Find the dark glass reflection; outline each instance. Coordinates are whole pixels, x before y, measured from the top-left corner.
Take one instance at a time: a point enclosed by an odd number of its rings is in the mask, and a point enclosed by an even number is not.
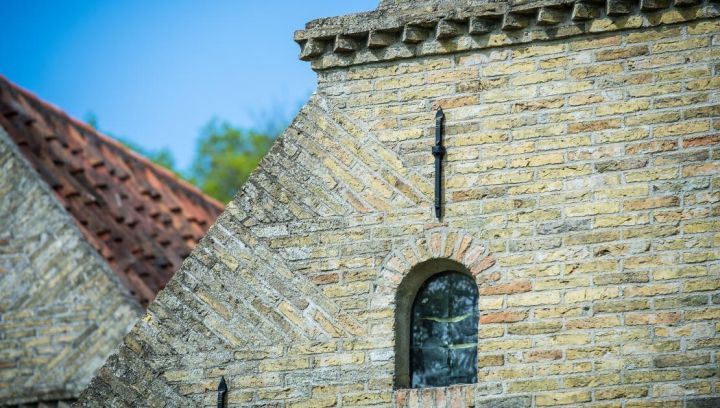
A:
[[[476,382],[477,340],[478,315],[477,308],[478,293],[474,281],[469,277],[458,272],[445,272],[432,277],[425,282],[416,295],[412,309],[411,372],[411,387],[416,388],[435,386],[447,386],[453,384],[472,383]]]

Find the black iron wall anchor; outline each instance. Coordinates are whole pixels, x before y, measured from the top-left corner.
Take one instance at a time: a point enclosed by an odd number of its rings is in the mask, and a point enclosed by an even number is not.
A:
[[[435,215],[438,220],[441,218],[442,210],[441,206],[442,200],[442,159],[446,152],[443,143],[443,130],[444,114],[442,108],[439,108],[436,114],[435,141],[435,144],[432,149],[432,153],[435,158]]]
[[[222,376],[218,388],[217,393],[218,391],[217,402],[217,408],[224,408],[225,406],[225,396],[228,390],[226,382],[224,378],[224,376]]]

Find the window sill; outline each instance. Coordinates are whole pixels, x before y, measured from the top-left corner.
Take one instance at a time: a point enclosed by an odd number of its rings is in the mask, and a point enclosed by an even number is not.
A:
[[[397,408],[412,408],[428,406],[466,407],[472,405],[475,399],[474,392],[476,384],[461,384],[445,387],[435,387],[408,389],[398,389],[394,391],[394,397]]]

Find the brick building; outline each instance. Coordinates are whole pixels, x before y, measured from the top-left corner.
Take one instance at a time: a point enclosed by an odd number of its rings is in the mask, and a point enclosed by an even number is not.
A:
[[[646,407],[720,407],[718,356],[720,349],[720,71],[720,3],[706,0],[576,1],[433,1],[383,0],[376,11],[313,21],[295,35],[304,58],[318,74],[317,90],[257,169],[81,396],[80,406],[215,406],[222,377],[228,389],[220,398],[229,406],[312,407],[390,406],[403,407],[532,407],[566,405],[627,408]],[[437,158],[441,164],[441,189],[435,188]],[[440,218],[435,215],[435,195],[440,199]],[[436,131],[446,151],[436,146]]]
[[[222,210],[222,206],[165,170],[134,153],[0,77],[0,406],[19,405],[61,406],[77,398],[107,357],[118,345],[148,304],[162,288]]]

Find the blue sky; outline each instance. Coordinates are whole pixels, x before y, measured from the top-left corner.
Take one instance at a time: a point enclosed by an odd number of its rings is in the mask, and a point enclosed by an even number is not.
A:
[[[199,130],[213,116],[244,127],[259,126],[264,117],[278,111],[288,114],[301,104],[315,88],[315,75],[307,62],[298,61],[299,46],[292,40],[292,33],[312,19],[375,9],[377,0],[158,1],[140,0],[70,1],[3,0],[3,17],[0,26],[0,74],[82,120],[91,111],[97,115],[101,129],[120,135],[151,149],[170,147],[182,169],[190,162]]]

